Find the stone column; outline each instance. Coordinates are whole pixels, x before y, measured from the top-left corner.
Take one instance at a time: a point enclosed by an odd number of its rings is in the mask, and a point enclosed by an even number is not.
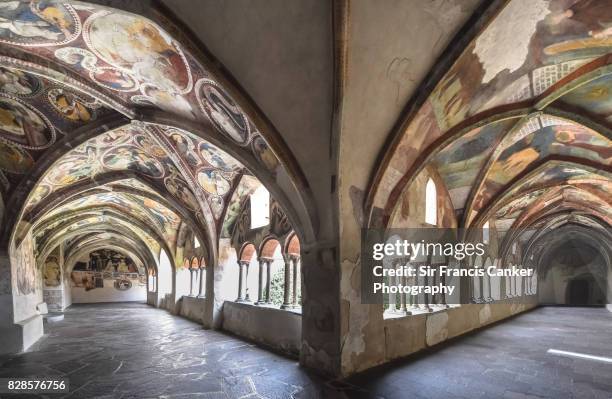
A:
[[[300,353],[300,364],[312,368],[334,375],[339,375],[341,353],[340,340],[342,324],[340,322],[340,298],[339,294],[340,280],[338,248],[324,243],[302,243],[301,262],[304,266],[302,275],[304,279],[302,295],[302,341]]]
[[[433,312],[431,305],[433,301],[433,295],[425,293],[423,295],[423,301],[424,303],[423,310],[427,312]],[[430,281],[430,277],[428,276],[423,276],[422,279],[423,283],[420,285],[427,286],[428,286],[432,284]]]
[[[198,296],[200,297],[204,297],[204,284],[205,272],[205,268],[203,267],[201,267],[198,272],[199,272],[200,277],[199,286],[199,291]]]
[[[291,269],[293,261],[290,256],[284,256],[284,270],[283,293],[283,304],[281,305],[281,309],[287,309],[291,307],[290,299],[291,295]]]
[[[248,277],[250,262],[244,262],[244,267],[245,273],[244,271],[245,276],[244,278],[245,296],[245,300],[246,302],[250,302],[249,288],[248,285]]]
[[[238,296],[236,300],[236,302],[242,302],[243,300],[242,294],[243,290],[243,263],[242,261],[238,261],[239,270],[238,289]]]
[[[194,274],[194,270],[190,268],[189,270],[190,274],[190,287],[189,296],[193,296],[193,284]]]
[[[301,265],[301,260],[299,256],[295,256],[293,259],[293,268],[292,291],[292,307],[298,307],[299,305],[297,301],[297,294],[298,284],[301,284],[300,274],[299,269]]]
[[[266,292],[265,290],[266,296],[265,301],[266,305],[271,303],[270,293],[271,289],[271,261],[272,260],[268,259],[265,261],[266,265]]]
[[[264,265],[265,261],[261,258],[258,258],[258,293],[256,305],[260,305],[265,303],[264,296],[264,288],[263,281]]]
[[[446,295],[444,291],[440,293],[440,302],[439,304],[441,308],[449,308],[448,303],[447,305]],[[442,286],[446,286],[446,275],[440,275],[440,277],[439,278]],[[440,273],[440,265],[438,265],[438,273]],[[450,264],[447,260],[446,265]]]
[[[396,303],[396,299],[397,295],[389,292],[388,297],[388,305],[386,310],[385,308],[385,313],[388,314],[393,314],[397,313]],[[388,276],[388,285],[391,286],[396,285],[396,279],[399,277],[393,276]]]

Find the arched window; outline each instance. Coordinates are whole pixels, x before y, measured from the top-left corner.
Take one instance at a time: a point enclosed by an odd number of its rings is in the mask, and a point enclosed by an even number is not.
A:
[[[190,271],[190,263],[189,259],[184,259],[181,267],[177,267],[175,279],[176,288],[176,294],[177,298],[191,294],[191,283],[192,277]]]
[[[250,197],[251,215],[251,229],[265,226],[269,224],[269,193],[267,189],[262,185],[253,192]]]
[[[164,295],[172,292],[172,268],[170,260],[165,250],[162,249],[160,253],[159,270],[158,290],[160,295]]]
[[[194,243],[193,241],[194,247],[195,249],[199,248],[201,245],[198,239],[194,235]]]
[[[488,244],[490,240],[490,233],[489,227],[490,229],[489,221],[487,221],[483,226],[483,243]]]
[[[437,225],[437,190],[434,181],[430,178],[427,182],[426,186],[425,207],[425,222],[432,225]]]

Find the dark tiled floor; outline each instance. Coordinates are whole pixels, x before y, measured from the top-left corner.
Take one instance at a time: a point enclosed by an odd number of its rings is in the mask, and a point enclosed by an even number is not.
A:
[[[412,357],[407,361],[395,364],[352,378],[351,382],[389,399],[400,398],[488,398],[612,398],[612,363],[547,354],[547,349],[552,349],[612,358],[612,314],[603,308],[585,308],[543,307],[440,346]]]
[[[542,308],[412,358],[408,361],[354,377],[347,382],[327,382],[303,370],[294,362],[219,332],[203,330],[199,325],[145,305],[117,304],[76,306],[67,311],[65,321],[52,324],[48,334],[29,352],[10,358],[0,358],[0,377],[64,375],[71,380],[71,398],[289,398],[452,398],[456,397],[473,398],[565,398],[569,397],[612,398],[612,364],[557,356],[545,353],[549,348],[612,357],[612,314],[602,309]]]

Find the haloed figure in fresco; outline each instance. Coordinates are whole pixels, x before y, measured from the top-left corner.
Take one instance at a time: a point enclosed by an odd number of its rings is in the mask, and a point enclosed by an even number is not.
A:
[[[124,290],[132,287],[132,280],[137,284],[141,285],[144,280],[144,269],[140,268],[133,262],[131,258],[115,251],[107,249],[103,249],[89,253],[87,261],[83,260],[77,262],[72,271],[71,277],[73,286],[83,288],[87,291],[98,288],[110,287],[114,287],[120,290]]]

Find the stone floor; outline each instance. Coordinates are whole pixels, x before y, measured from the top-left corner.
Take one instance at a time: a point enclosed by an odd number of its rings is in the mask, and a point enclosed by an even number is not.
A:
[[[65,376],[70,379],[71,391],[66,397],[75,398],[339,398],[539,398],[543,397],[558,398],[578,397],[593,398],[612,398],[612,363],[565,357],[545,353],[549,348],[612,357],[612,314],[602,309],[566,308],[541,308],[391,366],[359,375],[347,381],[326,381],[298,367],[295,361],[276,355],[224,333],[204,330],[197,324],[145,305],[133,304],[72,306],[67,312],[65,320],[50,325],[46,336],[28,352],[17,356],[0,358],[0,377],[17,376]]]
[[[612,358],[612,314],[603,308],[542,307],[477,332],[452,341],[411,357],[406,361],[395,363],[353,378],[349,382],[359,385],[365,390],[389,399],[400,398],[561,398],[612,398],[612,363],[549,354],[546,350],[551,349]],[[368,394],[354,397],[369,398]]]

